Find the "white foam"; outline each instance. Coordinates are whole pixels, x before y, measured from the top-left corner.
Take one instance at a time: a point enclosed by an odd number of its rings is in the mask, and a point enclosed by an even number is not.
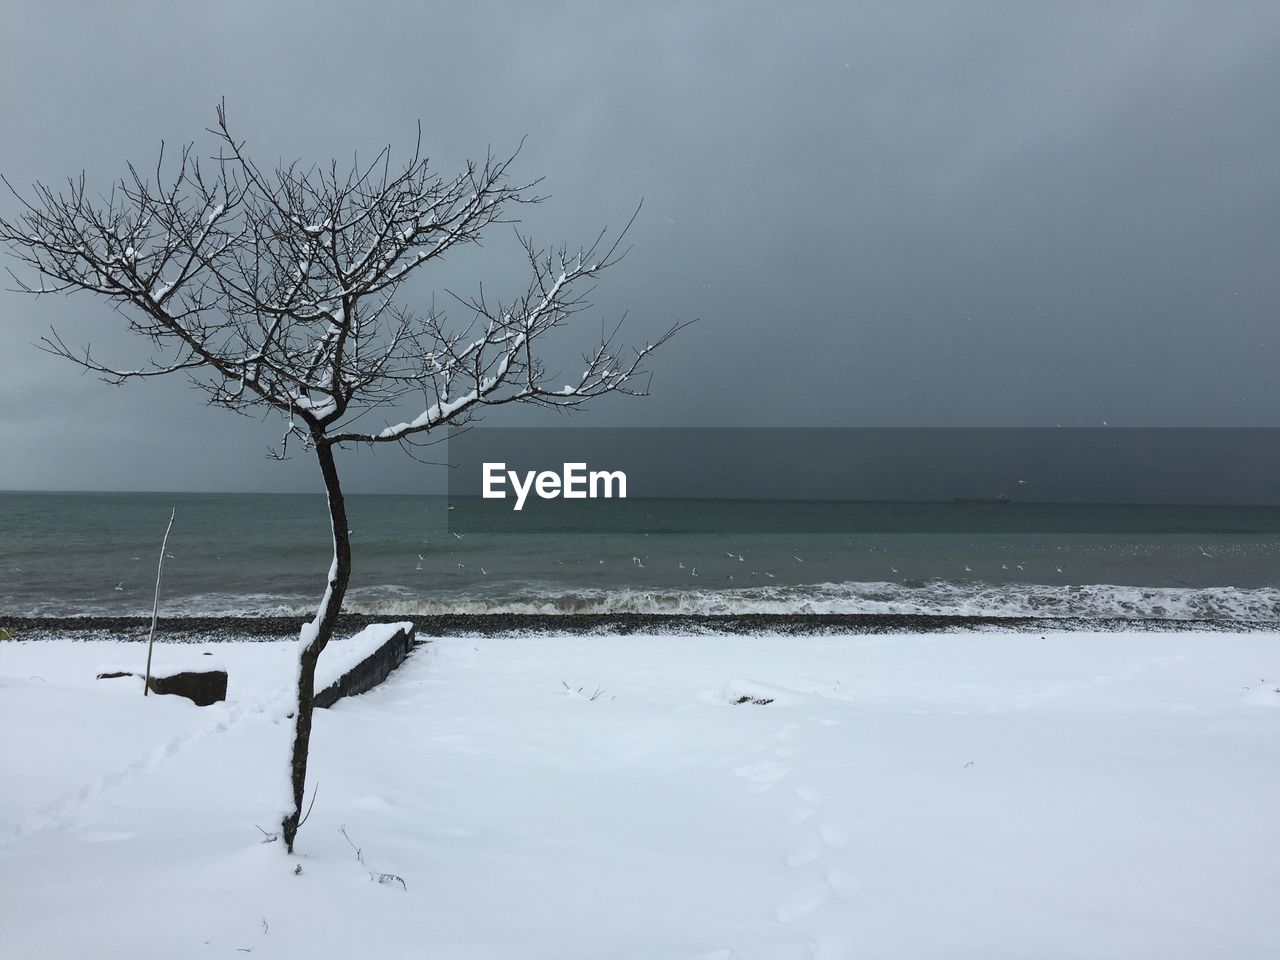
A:
[[[402,594],[390,598],[353,597],[347,611],[379,616],[394,613],[409,615],[501,613],[520,614],[614,614],[619,613],[716,614],[910,614],[963,616],[1086,617],[1267,620],[1280,619],[1280,590],[1272,588],[1159,588],[1111,585],[986,584],[937,580],[923,583],[854,582],[712,590],[533,590],[501,598],[466,595],[419,597]]]
[[[886,614],[968,616],[1064,617],[1270,621],[1280,619],[1280,589],[1224,586],[1193,588],[1153,587],[1102,584],[1056,585],[1020,583],[995,585],[971,581],[936,580],[912,583],[850,582],[712,589],[565,589],[547,585],[529,585],[493,595],[456,591],[419,592],[398,584],[350,590],[344,612],[382,617],[478,614],[786,614]],[[171,601],[164,617],[312,616],[315,600],[312,596],[210,593]],[[41,605],[41,609],[10,612],[30,616],[143,616],[151,611],[89,608],[70,610]]]

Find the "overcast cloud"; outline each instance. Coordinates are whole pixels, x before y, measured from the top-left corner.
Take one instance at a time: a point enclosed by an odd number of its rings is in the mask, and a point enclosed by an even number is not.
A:
[[[604,320],[629,311],[630,338],[641,341],[677,319],[702,318],[656,359],[652,398],[607,398],[577,423],[663,425],[1280,425],[1280,4],[1262,3],[454,3],[9,3],[0,40],[0,170],[18,185],[86,170],[105,187],[131,159],[148,166],[160,141],[199,140],[224,95],[234,130],[261,160],[343,157],[387,144],[409,151],[419,117],[427,150],[446,171],[468,156],[512,149],[527,135],[517,172],[544,180],[549,202],[529,212],[524,227],[545,241],[587,240],[601,224],[620,225],[643,197],[631,255],[604,279],[596,300]],[[280,429],[202,407],[202,396],[180,380],[110,388],[30,346],[51,323],[124,363],[140,355],[115,314],[89,297],[31,300],[0,293],[0,488],[317,490],[312,463],[275,464],[262,455]],[[423,289],[520,282],[508,235],[443,264]],[[422,490],[426,469],[387,449],[353,458],[350,489],[369,492]],[[546,418],[501,410],[489,416],[495,426]],[[578,345],[568,330],[560,337],[566,364]]]

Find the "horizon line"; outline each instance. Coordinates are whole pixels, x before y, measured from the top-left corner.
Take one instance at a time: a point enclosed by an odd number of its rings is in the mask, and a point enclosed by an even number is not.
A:
[[[954,497],[945,499],[787,498],[687,496],[637,496],[624,499],[640,502],[667,501],[723,503],[826,504],[1007,506],[1122,507],[1143,507],[1245,509],[1280,509],[1280,503],[1252,503],[1129,501],[1000,500],[996,498]],[[109,496],[300,496],[323,497],[325,491],[199,490],[147,490],[35,489],[0,488],[0,495],[15,494],[43,496],[74,495]],[[447,493],[402,492],[354,492],[344,492],[344,497],[434,497],[444,499],[483,500],[480,495],[456,495]]]

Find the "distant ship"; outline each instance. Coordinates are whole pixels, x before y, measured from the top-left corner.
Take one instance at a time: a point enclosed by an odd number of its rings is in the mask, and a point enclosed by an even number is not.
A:
[[[1012,502],[1007,494],[1002,492],[997,497],[991,498],[957,497],[952,497],[952,502],[963,503],[1005,504]]]

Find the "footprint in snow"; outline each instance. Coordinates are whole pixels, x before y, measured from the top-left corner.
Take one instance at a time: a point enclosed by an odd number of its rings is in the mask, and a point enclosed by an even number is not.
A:
[[[817,812],[815,807],[802,801],[794,805],[788,817],[790,823],[796,825],[805,823],[811,819]]]
[[[795,790],[796,796],[802,801],[813,806],[817,806],[821,804],[822,800],[821,794],[812,788],[802,787]]]
[[[848,845],[849,841],[849,837],[846,831],[837,826],[827,824],[819,828],[819,834],[824,844],[833,849],[841,849]]]
[[[827,905],[834,898],[834,889],[825,879],[811,879],[801,884],[780,902],[775,912],[776,919],[782,923],[790,923],[811,915]]]
[[[117,842],[131,839],[137,835],[133,833],[125,831],[93,831],[89,832],[77,834],[77,838],[88,843],[98,843]]]
[[[862,883],[850,872],[837,868],[831,868],[826,871],[825,876],[835,895],[841,900],[850,900],[856,897],[862,890]]]
[[[778,780],[782,779],[788,772],[786,768],[770,762],[764,762],[737,767],[734,772],[738,777],[748,782],[748,793],[763,793],[773,788]]]
[[[802,867],[814,863],[826,852],[824,846],[816,835],[807,833],[805,837],[796,845],[786,859],[786,866],[794,868]]]
[[[848,960],[855,955],[851,942],[845,937],[841,935],[823,935],[812,941],[806,941],[805,945],[808,949],[812,960]]]
[[[817,813],[817,809],[821,804],[822,800],[819,792],[810,788],[801,787],[795,790],[796,803],[794,804],[788,817],[790,823],[798,825],[807,822]]]
[[[813,878],[801,884],[779,903],[775,913],[778,922],[787,923],[812,915],[836,899],[847,901],[856,897],[861,890],[861,883],[849,872],[838,869],[826,869],[821,878]]]

